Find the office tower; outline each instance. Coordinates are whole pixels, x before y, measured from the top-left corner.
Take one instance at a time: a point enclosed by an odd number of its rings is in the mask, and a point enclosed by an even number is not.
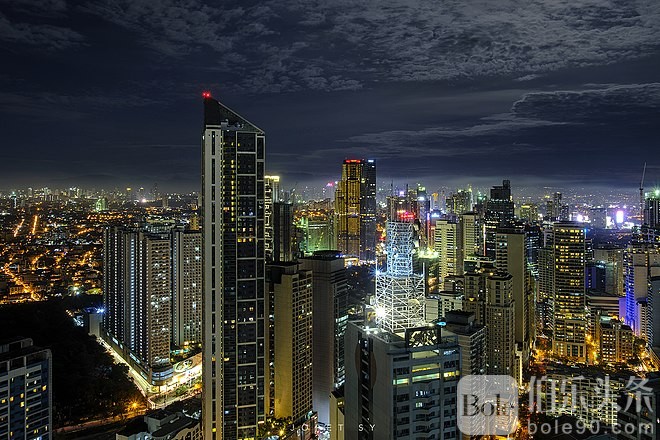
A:
[[[139,228],[107,227],[104,232],[104,302],[106,310],[104,317],[102,338],[110,345],[130,364],[144,375],[147,381],[152,385],[162,385],[172,376],[173,370],[170,361],[170,352],[172,337],[172,265],[171,240],[169,232],[158,232],[162,226],[152,225]]]
[[[273,204],[280,202],[280,176],[264,176],[264,236],[265,256],[266,262],[273,262],[273,248],[274,244],[273,227]]]
[[[487,368],[488,374],[503,375],[509,375],[519,378],[515,366],[516,347],[515,338],[516,320],[513,296],[513,275],[499,271],[494,273],[489,273],[486,277],[486,291],[485,322],[487,329]]]
[[[461,350],[461,376],[472,375],[486,374],[487,368],[487,362],[486,327],[482,324],[475,322],[475,313],[459,310],[454,310],[445,312],[444,321],[446,325],[443,333],[448,336],[455,335]]]
[[[346,440],[380,440],[445,439],[458,437],[456,411],[456,388],[460,374],[460,349],[455,337],[440,335],[440,325],[406,329],[401,335],[351,322],[347,327],[346,341],[347,353],[354,354],[353,361],[346,364],[346,377],[344,407],[345,424],[344,432]]]
[[[529,319],[530,309],[534,309],[534,297],[529,284],[529,278],[527,273],[525,241],[526,237],[524,228],[501,228],[496,234],[496,264],[497,269],[510,274],[512,278],[511,283],[512,295],[515,311],[515,338],[517,350],[521,352],[523,362],[527,362],[530,354],[532,341],[530,334],[530,323]]]
[[[289,203],[278,202],[273,204],[272,218],[273,250],[272,254],[273,262],[288,262],[294,260],[294,235],[293,212],[293,205]]]
[[[337,218],[337,246],[346,256],[357,256],[362,260],[375,261],[376,231],[376,166],[374,160],[354,159],[346,159],[342,165],[342,176],[337,185],[335,196],[335,211]]]
[[[660,251],[655,244],[638,241],[633,241],[624,252],[624,270],[625,276],[624,287],[626,295],[626,313],[625,322],[634,329],[633,330],[638,337],[647,337],[642,331],[642,316],[639,315],[639,303],[648,297],[651,277],[660,276]]]
[[[267,364],[272,364],[274,369],[274,408],[274,417],[279,418],[290,418],[295,426],[306,422],[312,409],[312,329],[313,324],[312,311],[313,305],[312,272],[308,270],[299,270],[299,263],[276,263],[267,265],[267,279],[274,303],[274,325],[272,329],[275,335],[271,339],[274,343],[274,356]]]
[[[660,228],[660,189],[656,189],[651,193],[647,193],[645,197],[644,219],[644,224],[648,225],[651,228]]]
[[[205,440],[221,439],[230,440],[256,438],[258,423],[264,421],[265,407],[264,397],[265,391],[264,375],[265,339],[264,183],[265,135],[263,131],[205,93],[204,98],[204,129],[202,139],[202,187],[204,291],[203,350],[203,423]]]
[[[538,205],[531,203],[521,205],[520,210],[520,216],[519,214],[520,219],[524,220],[528,223],[533,223],[539,221],[538,212]]]
[[[480,216],[474,212],[466,212],[460,216],[460,230],[462,235],[461,240],[463,251],[463,255],[464,259],[470,256],[483,254],[483,234]],[[465,270],[462,266],[460,269]]]
[[[202,339],[202,233],[198,230],[185,230],[181,228],[172,230],[172,284],[173,292],[172,315],[172,342],[179,347],[191,344],[200,344]]]
[[[376,279],[375,309],[379,326],[389,332],[398,333],[403,331],[407,328],[416,327],[424,323],[424,307],[425,299],[424,276],[413,272],[414,237],[414,226],[412,222],[396,221],[388,221],[386,227],[387,270],[383,272],[377,270]]]
[[[457,192],[450,195],[446,202],[447,204],[447,211],[458,216],[463,214],[472,210],[472,192],[471,187],[467,189],[459,189]]]
[[[509,180],[503,180],[502,186],[493,186],[490,191],[490,198],[487,202],[487,217],[495,218],[501,222],[511,220],[514,218],[514,205],[511,193],[511,186]]]
[[[0,438],[7,439],[41,439],[45,440],[53,438],[52,401],[52,383],[51,379],[52,365],[52,357],[49,349],[42,349],[34,346],[32,340],[26,337],[0,342]]]
[[[312,270],[313,302],[313,342],[314,346],[313,355],[313,407],[318,413],[319,422],[329,424],[329,414],[328,397],[331,392],[342,385],[345,379],[344,351],[344,338],[348,316],[348,292],[347,277],[344,259],[338,251],[318,251],[311,256],[300,259],[301,270]]]
[[[553,277],[553,350],[556,356],[572,358],[582,362],[587,362],[586,335],[585,289],[585,230],[580,224],[569,222],[555,222],[552,227],[551,247],[552,245]]]
[[[441,279],[443,280],[450,275],[461,275],[463,272],[463,259],[462,257],[463,249],[461,241],[461,232],[458,224],[447,220],[435,220],[433,249],[438,255],[440,274]]]
[[[596,339],[599,349],[599,360],[601,364],[608,364],[625,363],[633,357],[633,351],[634,337],[632,329],[618,320],[603,315],[597,322]]]

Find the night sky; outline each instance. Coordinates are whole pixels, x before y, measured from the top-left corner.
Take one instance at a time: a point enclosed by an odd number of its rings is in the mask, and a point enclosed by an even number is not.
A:
[[[200,183],[202,93],[204,89],[267,132],[268,173],[281,174],[287,187],[337,180],[342,158],[375,158],[380,178],[432,185],[491,185],[509,177],[515,185],[637,187],[644,161],[649,163],[649,185],[660,180],[660,0],[268,0],[264,1],[138,0],[105,0],[74,2],[67,0],[0,0],[0,188],[43,185],[112,187],[157,185],[167,190],[196,190]]]

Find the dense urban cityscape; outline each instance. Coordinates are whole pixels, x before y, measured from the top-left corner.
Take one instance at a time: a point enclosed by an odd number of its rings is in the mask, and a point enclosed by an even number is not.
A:
[[[653,415],[660,392],[660,307],[660,189],[644,187],[646,164],[641,170],[637,204],[634,190],[621,194],[564,194],[549,187],[542,198],[519,193],[508,178],[481,192],[471,187],[428,189],[418,182],[397,186],[379,181],[376,159],[347,159],[337,165],[338,179],[315,191],[321,198],[286,189],[286,176],[267,175],[264,132],[204,92],[204,130],[202,134],[202,192],[185,194],[160,193],[158,187],[114,190],[26,188],[0,192],[0,314],[4,323],[0,376],[3,392],[0,433],[11,438],[138,438],[307,439],[466,438],[496,435],[518,438],[544,438],[538,423],[562,420],[562,427],[627,439],[654,438],[658,422]],[[460,378],[512,377],[517,414],[515,426],[496,432],[479,431],[479,425],[461,418]],[[71,361],[96,370],[78,373],[89,388],[57,390],[71,383]],[[75,348],[91,344],[93,353],[77,353]],[[57,321],[58,330],[33,331]],[[57,338],[73,338],[68,346],[59,348]],[[96,403],[77,406],[85,394]]]
[[[0,254],[0,440],[660,440],[660,2],[653,0],[422,1],[174,0],[0,0]]]

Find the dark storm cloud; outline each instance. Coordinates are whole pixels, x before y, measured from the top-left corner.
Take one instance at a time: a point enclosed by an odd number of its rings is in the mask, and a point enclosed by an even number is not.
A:
[[[7,43],[35,46],[41,49],[60,50],[80,45],[85,39],[83,35],[71,29],[64,27],[47,24],[37,24],[22,22],[13,22],[5,15],[0,12],[0,41]]]
[[[248,1],[223,9],[195,0],[104,0],[85,6],[86,10],[140,35],[143,42],[165,55],[178,57],[209,48],[218,54],[209,58],[210,67],[229,75],[237,74],[237,90],[256,92],[278,92],[310,89],[325,90],[356,89],[371,81],[424,81],[506,74],[527,74],[522,77],[572,66],[598,65],[641,56],[657,48],[660,29],[660,4],[654,0],[593,0],[578,2],[573,0],[520,2],[505,0],[495,2],[487,0],[429,2],[425,0],[392,0],[357,2],[350,0],[292,0]]]
[[[605,183],[620,182],[639,161],[660,162],[657,151],[660,67],[660,3],[656,0],[464,0],[364,0],[247,0],[232,3],[195,0],[96,0],[84,3],[61,0],[0,0],[0,50],[5,61],[0,79],[0,153],[10,152],[11,160],[0,160],[0,184],[51,178],[59,182],[90,181],[152,184],[153,180],[195,189],[199,182],[200,91],[206,89],[268,132],[268,171],[280,173],[289,181],[335,180],[344,157],[373,157],[379,160],[379,175],[389,178],[469,179],[524,175],[539,181],[569,179]],[[48,132],[48,144],[38,133]]]

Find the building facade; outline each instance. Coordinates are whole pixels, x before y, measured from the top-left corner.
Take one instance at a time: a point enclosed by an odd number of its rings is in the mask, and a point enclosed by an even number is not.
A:
[[[256,438],[259,424],[265,417],[265,295],[265,251],[264,226],[265,194],[264,184],[265,132],[205,93],[204,98],[204,126],[202,134],[202,194],[204,293],[203,326],[203,408],[202,419],[205,440],[233,440]]]
[[[586,362],[587,358],[586,336],[587,326],[585,288],[585,262],[586,258],[585,233],[584,227],[578,223],[566,222],[555,222],[552,227],[551,245],[553,268],[552,283],[553,299],[552,310],[553,350],[556,356],[571,358],[579,361]]]
[[[52,415],[52,356],[50,350],[38,348],[34,346],[31,339],[19,339],[0,342],[0,438],[7,439],[31,439],[52,440],[54,435]]]
[[[337,217],[336,228],[337,228],[336,239],[338,249],[348,256],[353,256],[370,261],[375,260],[376,232],[376,165],[374,160],[354,159],[346,159],[342,165],[342,174],[335,193],[335,213]]]
[[[332,391],[340,387],[345,382],[344,342],[345,332],[348,319],[348,288],[345,261],[339,251],[318,251],[311,256],[300,259],[301,270],[311,270],[312,274],[313,298],[313,339],[314,343],[313,358],[313,406],[318,415],[319,422],[329,424],[330,420],[329,396]]]

